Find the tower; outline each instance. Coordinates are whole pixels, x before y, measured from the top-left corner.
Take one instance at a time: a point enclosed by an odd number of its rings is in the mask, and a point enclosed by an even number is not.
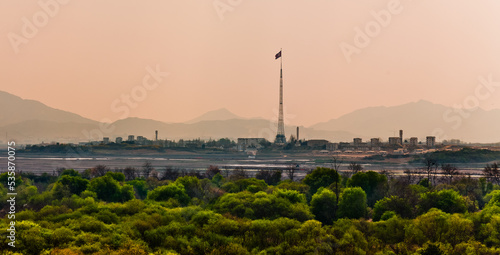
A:
[[[283,105],[283,85],[282,64],[282,50],[280,50],[280,52],[275,55],[275,59],[281,58],[280,59],[280,89],[279,110],[278,125],[277,134],[275,140],[275,144],[282,145],[286,144],[286,139],[284,129]]]
[[[403,130],[399,130],[400,144],[403,145]]]

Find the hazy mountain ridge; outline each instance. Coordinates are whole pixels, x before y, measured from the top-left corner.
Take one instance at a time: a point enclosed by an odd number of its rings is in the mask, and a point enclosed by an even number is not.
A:
[[[60,123],[54,122],[33,120],[5,126],[0,128],[0,132],[7,132],[11,138],[21,141],[27,141],[31,143],[48,142],[52,141],[71,142],[95,140],[102,139],[102,137],[109,137],[113,140],[116,137],[121,137],[125,140],[128,135],[143,136],[149,139],[154,139],[155,131],[158,130],[159,139],[179,140],[180,139],[210,139],[227,138],[236,139],[242,137],[263,137],[273,142],[276,131],[276,124],[267,120],[261,119],[238,119],[206,121],[198,122],[194,124],[176,123],[168,123],[152,120],[136,118],[128,118],[112,123],[104,129],[100,129],[99,125],[95,124],[67,123]],[[328,139],[332,141],[343,140],[349,139],[355,135],[348,132],[338,131],[331,131],[317,130],[301,127],[300,134],[301,138],[309,139],[316,138]],[[296,133],[296,127],[286,126],[285,130],[287,137]],[[111,131],[106,133],[106,129]]]
[[[207,112],[198,117],[188,121],[187,121],[183,123],[189,124],[193,124],[201,121],[222,120],[239,119],[243,119],[243,118],[231,112],[225,108],[221,108],[219,109]]]
[[[391,136],[398,136],[398,130],[404,130],[404,138],[415,137],[422,139],[426,136],[435,135],[442,139],[451,139],[455,138],[470,142],[496,142],[500,141],[500,134],[497,130],[500,125],[500,110],[494,110],[486,111],[479,108],[475,110],[464,110],[468,117],[464,117],[452,108],[422,100],[421,101],[390,107],[372,107],[360,109],[327,122],[315,124],[311,128],[322,130],[348,130],[354,133],[360,134],[362,138],[376,137],[380,137],[384,140]]]
[[[85,118],[77,114],[52,108],[40,102],[33,100],[27,100],[6,92],[0,91],[0,126],[3,126],[32,120],[49,121],[62,123],[67,122],[71,122],[89,124],[96,124],[97,122],[93,120]]]
[[[233,139],[241,137],[263,137],[273,142],[277,129],[277,125],[271,121],[258,118],[248,119],[237,116],[224,108],[208,112],[186,123],[167,123],[159,121],[132,117],[116,121],[102,128],[99,122],[84,118],[76,114],[51,108],[37,101],[23,99],[5,92],[0,92],[1,105],[3,109],[0,113],[0,132],[7,134],[8,138],[28,143],[35,143],[55,141],[64,142],[77,142],[103,139],[101,137],[109,137],[113,140],[119,136],[126,139],[128,135],[143,136],[149,139],[154,139],[155,130],[159,130],[159,139],[194,139],[198,138],[207,139],[211,138],[215,139],[227,137]],[[301,127],[301,138],[323,138],[332,140],[347,139],[355,135],[348,132],[338,131],[319,131],[308,128]],[[296,134],[296,127],[286,126],[286,135]]]
[[[143,136],[150,139],[154,139],[154,131],[159,130],[159,139],[193,139],[197,138],[208,139],[250,137],[262,137],[273,142],[277,128],[276,122],[258,118],[249,119],[240,117],[223,108],[202,115],[185,123],[167,123],[159,121],[139,118],[129,118],[116,121],[110,124],[108,128],[101,128],[99,122],[88,119],[72,113],[51,108],[39,102],[31,100],[25,100],[5,92],[0,92],[0,132],[8,135],[9,139],[15,139],[21,142],[37,143],[43,141],[73,142],[95,140],[107,137],[114,138],[121,135],[125,140],[128,135]],[[438,140],[455,138],[470,142],[499,142],[500,110],[487,111],[480,109],[473,111],[466,111],[467,117],[462,116],[449,107],[421,100],[421,101],[390,107],[383,106],[360,109],[335,119],[308,127],[300,127],[300,139],[326,139],[333,142],[350,141],[355,137],[366,139],[373,137],[379,137],[386,141],[389,136],[398,136],[398,129],[404,129],[404,138],[415,137],[422,139],[429,135],[438,135]],[[296,135],[296,126],[286,126],[285,131],[287,139],[292,135]]]

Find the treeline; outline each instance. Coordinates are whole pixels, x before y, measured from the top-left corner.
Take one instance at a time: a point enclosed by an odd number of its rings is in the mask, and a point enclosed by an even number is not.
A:
[[[185,150],[202,149],[218,150],[231,149],[236,147],[236,142],[227,138],[223,138],[216,140],[200,140],[202,139],[185,140],[181,139],[177,141],[168,140],[153,141],[149,140],[141,141],[123,141],[119,143],[112,142],[108,143],[100,142],[94,142],[83,145],[67,144],[61,143],[40,145],[26,145],[26,147],[19,151],[27,153],[75,153],[82,154],[97,153],[104,150],[108,151],[129,150],[143,150],[141,149],[160,151],[165,151],[165,149]],[[266,145],[271,143],[265,142]]]
[[[429,153],[421,157],[416,157],[412,162],[420,162],[424,158],[432,158],[440,162],[445,163],[477,163],[494,161],[500,159],[500,151],[494,151],[486,149],[475,149],[466,147],[461,149],[457,151],[437,151]]]
[[[354,163],[349,166],[350,171],[342,173],[330,168],[318,168],[308,173],[302,181],[284,180],[283,171],[261,171],[252,179],[241,169],[222,171],[213,165],[204,173],[173,171],[160,173],[146,163],[138,175],[134,168],[111,171],[104,166],[98,166],[83,173],[70,169],[59,171],[60,176],[44,176],[25,175],[16,179],[16,202],[19,206],[16,215],[16,248],[9,247],[7,238],[0,240],[0,254],[256,254],[500,254],[500,187],[485,178],[478,179],[457,175],[449,181],[433,182],[425,178],[417,179],[385,173],[365,171]],[[7,173],[0,174],[0,207],[7,208]],[[2,209],[0,227],[4,236],[10,223]],[[295,174],[289,169],[286,176]]]

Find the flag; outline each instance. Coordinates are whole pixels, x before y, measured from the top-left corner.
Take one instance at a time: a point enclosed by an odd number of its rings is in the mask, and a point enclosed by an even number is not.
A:
[[[281,51],[275,55],[275,59],[277,59],[281,57],[282,52]]]

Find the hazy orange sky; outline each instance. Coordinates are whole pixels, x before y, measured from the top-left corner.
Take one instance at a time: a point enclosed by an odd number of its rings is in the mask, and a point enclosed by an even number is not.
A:
[[[456,0],[424,1],[280,0],[202,0],[156,0],[142,1],[120,0],[66,0],[44,18],[43,9],[36,1],[5,0],[0,2],[0,54],[0,89],[27,99],[38,100],[52,107],[73,112],[95,120],[116,120],[124,115],[111,109],[112,104],[141,85],[147,66],[159,66],[161,71],[170,73],[157,88],[149,91],[145,99],[127,115],[170,122],[186,121],[211,110],[225,107],[239,116],[273,118],[278,107],[279,62],[273,56],[283,47],[285,108],[289,115],[287,124],[309,125],[335,118],[359,108],[383,105],[392,106],[422,99],[451,106],[462,103],[479,86],[478,77],[491,75],[496,82],[500,80],[500,2],[492,0],[484,1]],[[370,31],[373,36],[348,62],[340,46],[343,42],[355,46],[356,26],[362,30],[378,21],[373,15],[396,7],[397,11],[391,14],[391,20]],[[500,87],[480,104],[486,109],[500,108]],[[39,25],[37,32],[23,36],[23,27],[26,19]],[[16,46],[11,42],[14,34],[25,40]],[[56,0],[40,0],[50,3]]]

